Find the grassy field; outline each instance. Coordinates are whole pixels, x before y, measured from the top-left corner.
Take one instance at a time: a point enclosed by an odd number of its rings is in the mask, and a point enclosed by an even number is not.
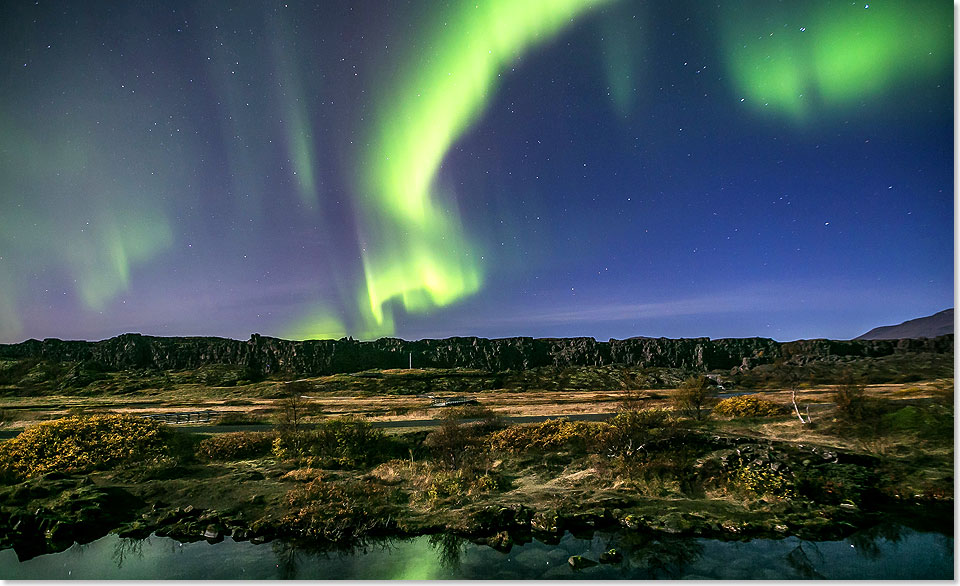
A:
[[[298,393],[311,399],[307,421],[319,421],[335,415],[360,415],[376,420],[406,420],[443,418],[443,408],[430,408],[433,397],[470,396],[501,416],[564,415],[613,412],[624,397],[636,395],[642,399],[644,407],[668,407],[677,386],[691,373],[680,369],[610,366],[596,367],[537,368],[524,371],[492,372],[464,369],[411,369],[377,370],[299,379]],[[109,411],[140,414],[211,409],[224,415],[223,422],[277,423],[281,399],[289,393],[289,380],[243,381],[243,369],[215,364],[192,371],[105,371],[84,363],[48,363],[38,360],[0,361],[0,430],[19,430],[38,422],[68,415]],[[792,389],[815,413],[825,405],[841,379],[851,379],[866,387],[868,394],[891,400],[928,399],[948,384],[944,374],[952,377],[951,355],[917,355],[910,359],[900,356],[837,363],[817,362],[797,367],[762,366],[742,372],[716,372],[710,375],[732,392],[751,392],[779,404],[789,404]]]
[[[108,380],[97,390],[86,389],[83,394],[59,394],[55,391],[41,396],[6,396],[0,399],[0,430],[20,430],[32,424],[69,415],[109,412],[141,414],[184,412],[210,409],[223,414],[223,422],[276,423],[281,410],[280,405],[287,392],[288,381],[270,381],[225,387],[219,387],[190,382],[174,382],[161,386],[148,386],[134,392],[115,394],[116,380]],[[304,421],[313,422],[341,415],[356,415],[383,421],[443,419],[444,408],[430,407],[432,399],[398,391],[407,388],[410,380],[442,380],[451,375],[450,371],[426,370],[392,370],[369,373],[365,376],[345,375],[299,379],[310,407]],[[670,408],[672,395],[677,388],[632,388],[622,380],[616,380],[613,388],[598,390],[561,389],[532,387],[522,390],[511,388],[479,389],[465,394],[501,416],[564,416],[598,413],[613,413],[625,397],[638,397],[645,408]],[[952,383],[948,378],[941,380],[864,385],[868,395],[890,401],[931,400]],[[811,407],[813,416],[818,416],[828,405],[837,385],[805,385],[797,390],[799,402]],[[750,392],[763,399],[786,406],[791,405],[791,389],[771,388],[767,389],[734,389],[733,392]],[[431,392],[437,397],[462,395],[454,391],[442,390]],[[129,373],[118,373],[115,378],[129,377]],[[582,374],[580,384],[587,385]]]

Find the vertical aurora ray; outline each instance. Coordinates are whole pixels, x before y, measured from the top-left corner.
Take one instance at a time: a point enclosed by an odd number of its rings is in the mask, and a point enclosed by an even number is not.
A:
[[[616,112],[620,116],[629,116],[636,103],[638,82],[636,78],[640,70],[640,57],[644,52],[642,31],[640,23],[647,19],[637,19],[637,11],[643,10],[643,6],[627,3],[620,3],[607,10],[600,22],[602,34],[602,48],[603,62],[611,99]]]
[[[747,9],[739,5],[724,15],[724,55],[737,90],[756,108],[778,111],[799,122],[830,109],[858,107],[865,98],[879,96],[936,74],[952,62],[952,13],[948,3],[928,1],[892,2],[881,1],[866,3],[799,3],[788,8],[765,2],[753,4]]]
[[[359,226],[366,286],[357,297],[368,336],[392,332],[391,301],[398,301],[408,312],[421,312],[433,307],[445,306],[480,289],[483,271],[473,244],[469,241],[450,199],[439,196],[434,182],[444,157],[453,144],[481,115],[496,88],[500,72],[529,48],[549,40],[577,17],[605,0],[493,0],[481,3],[461,2],[447,14],[438,15],[432,35],[420,48],[416,59],[411,55],[395,82],[376,108],[377,122],[359,170],[361,191]]]
[[[274,21],[273,34],[273,57],[279,80],[279,90],[277,98],[284,116],[284,128],[283,132],[292,167],[290,171],[302,204],[310,211],[316,211],[319,205],[319,195],[315,172],[316,158],[315,148],[313,142],[312,123],[306,105],[307,101],[302,86],[296,60],[296,50],[285,50],[280,41],[294,38],[285,19],[279,17]]]

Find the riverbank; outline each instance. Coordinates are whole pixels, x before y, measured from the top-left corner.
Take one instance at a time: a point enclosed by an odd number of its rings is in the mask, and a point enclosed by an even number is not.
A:
[[[21,559],[59,550],[115,532],[124,537],[169,536],[182,541],[210,540],[301,541],[332,548],[375,537],[451,534],[504,551],[533,539],[550,544],[567,532],[606,530],[738,540],[754,538],[797,536],[804,539],[838,539],[895,515],[922,516],[952,522],[953,477],[952,402],[946,395],[933,399],[872,401],[866,423],[852,423],[834,406],[807,425],[785,410],[764,417],[694,418],[623,399],[614,418],[599,423],[561,420],[510,426],[482,408],[455,411],[437,429],[388,434],[357,417],[330,418],[309,431],[286,428],[281,432],[247,432],[209,436],[181,434],[156,424],[161,436],[148,456],[82,471],[56,470],[23,478],[9,477],[0,490],[0,548],[13,547]]]
[[[65,551],[20,562],[12,550],[0,551],[0,574],[7,579],[81,580],[144,579],[229,580],[233,579],[460,580],[552,580],[578,578],[595,580],[708,579],[741,580],[758,579],[773,580],[800,579],[949,580],[953,578],[953,537],[896,523],[885,523],[836,541],[805,541],[794,537],[731,541],[627,531],[595,531],[588,535],[565,534],[558,543],[548,544],[535,540],[503,552],[450,534],[369,540],[358,546],[333,552],[280,540],[260,545],[228,537],[218,542],[182,542],[152,535],[140,540],[109,535],[83,546],[76,545]],[[575,567],[570,560],[581,560]]]

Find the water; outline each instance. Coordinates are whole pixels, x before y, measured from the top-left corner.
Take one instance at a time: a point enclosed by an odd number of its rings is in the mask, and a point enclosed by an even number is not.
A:
[[[953,537],[939,533],[919,532],[893,523],[856,534],[842,541],[810,542],[795,538],[733,542],[693,538],[656,538],[648,534],[598,532],[586,540],[567,533],[556,546],[534,541],[504,553],[448,535],[387,540],[342,552],[312,552],[281,541],[258,545],[234,541],[181,543],[172,539],[152,536],[144,540],[122,539],[113,534],[87,544],[20,562],[13,550],[0,551],[0,579],[451,579],[790,579],[813,578],[840,579],[953,579]],[[569,555],[582,555],[593,560],[612,546],[623,552],[623,561],[575,571],[568,566]]]

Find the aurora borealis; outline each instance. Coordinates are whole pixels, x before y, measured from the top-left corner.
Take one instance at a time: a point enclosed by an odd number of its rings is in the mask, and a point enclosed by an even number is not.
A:
[[[361,307],[368,303],[373,322],[391,334],[393,320],[382,311],[384,303],[398,296],[407,311],[422,311],[436,305],[446,305],[478,290],[481,280],[480,270],[456,216],[443,208],[445,198],[431,194],[439,167],[452,144],[482,112],[482,108],[494,93],[497,77],[503,67],[537,40],[543,41],[599,0],[528,0],[524,2],[492,0],[479,6],[467,3],[457,6],[449,21],[435,22],[431,28],[439,33],[427,44],[435,49],[424,58],[413,61],[377,115],[379,121],[360,172],[364,247],[363,256],[367,288],[360,300]]]
[[[5,4],[0,10],[3,63],[0,102],[0,343],[47,337],[99,339],[131,331],[160,335],[319,337],[572,336],[741,336],[850,338],[873,327],[933,313],[953,304],[953,7],[942,2],[657,3],[628,0],[489,0],[485,2],[260,3],[176,2],[129,6],[106,2]]]

